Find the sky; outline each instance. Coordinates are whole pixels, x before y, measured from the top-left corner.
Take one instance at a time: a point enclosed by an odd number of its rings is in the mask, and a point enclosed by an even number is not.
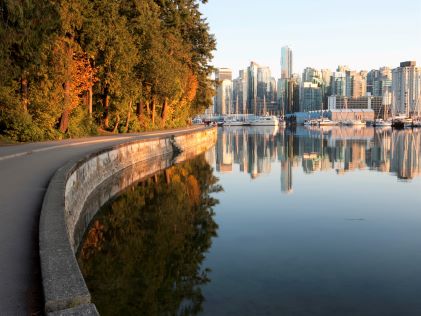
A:
[[[233,78],[237,77],[239,70],[247,67],[252,60],[261,65],[271,67],[273,77],[280,78],[280,54],[282,46],[289,46],[293,52],[293,73],[301,73],[305,67],[336,69],[338,65],[348,65],[353,70],[366,70],[377,69],[382,66],[397,67],[401,61],[414,60],[421,66],[421,0],[246,0],[208,0],[207,4],[201,4],[201,10],[217,40],[217,47],[212,64],[216,67],[227,67],[233,69]]]

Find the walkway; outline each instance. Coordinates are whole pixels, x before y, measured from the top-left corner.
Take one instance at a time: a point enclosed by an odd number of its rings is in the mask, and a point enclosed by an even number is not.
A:
[[[22,145],[0,146],[0,288],[0,315],[41,315],[43,302],[38,249],[38,226],[40,209],[49,180],[56,170],[63,165],[70,159],[79,159],[87,154],[112,145],[138,139],[152,138],[158,135],[170,135],[183,132],[192,128],[158,132],[93,137],[89,138],[24,144]]]

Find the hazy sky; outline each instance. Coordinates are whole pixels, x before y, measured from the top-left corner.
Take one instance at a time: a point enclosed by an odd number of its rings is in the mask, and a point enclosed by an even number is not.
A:
[[[421,0],[251,0],[209,0],[201,9],[217,39],[217,48],[213,62],[216,67],[228,67],[234,69],[233,77],[237,76],[238,70],[247,67],[252,60],[262,65],[270,66],[273,76],[280,77],[280,57],[281,47],[287,45],[293,49],[293,71],[301,73],[305,67],[326,68],[333,70],[340,64],[347,65],[356,70],[364,69],[368,70],[384,66],[397,67],[401,61],[414,60],[421,66]]]

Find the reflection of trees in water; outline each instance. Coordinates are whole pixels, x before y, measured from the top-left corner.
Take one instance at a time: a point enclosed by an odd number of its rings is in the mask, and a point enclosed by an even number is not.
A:
[[[102,315],[195,315],[202,309],[203,297],[200,286],[209,282],[208,270],[201,267],[205,252],[211,247],[212,239],[217,233],[217,225],[214,220],[213,206],[219,202],[209,194],[222,190],[213,174],[211,168],[202,155],[194,160],[171,167],[164,172],[135,185],[104,207],[94,220],[81,247],[79,254],[79,262],[94,301]]]

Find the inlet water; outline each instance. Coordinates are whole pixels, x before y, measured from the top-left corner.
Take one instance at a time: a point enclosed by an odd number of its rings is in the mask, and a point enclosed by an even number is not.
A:
[[[274,127],[232,127],[219,129],[217,145],[204,155],[172,167],[136,184],[108,203],[93,220],[79,251],[78,259],[97,308],[102,315],[421,315],[421,201],[421,131],[362,128],[314,128],[278,129]]]

